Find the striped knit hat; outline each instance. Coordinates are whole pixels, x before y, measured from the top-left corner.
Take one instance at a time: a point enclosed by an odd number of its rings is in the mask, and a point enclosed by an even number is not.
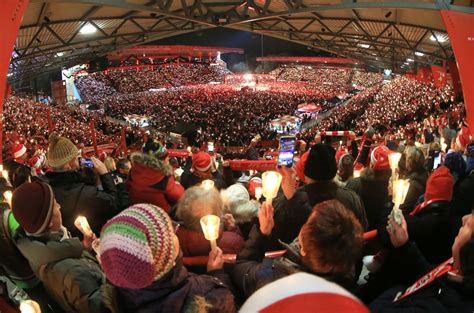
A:
[[[144,288],[161,278],[173,268],[176,256],[173,238],[174,232],[172,222],[167,213],[159,207],[149,204],[137,204],[128,208],[107,222],[102,229],[100,244],[100,254],[102,266],[107,278],[116,286],[125,288],[138,289]]]

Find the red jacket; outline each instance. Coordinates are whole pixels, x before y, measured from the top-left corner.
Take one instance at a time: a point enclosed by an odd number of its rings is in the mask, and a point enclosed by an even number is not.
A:
[[[147,203],[155,205],[169,212],[171,206],[175,204],[184,193],[184,189],[180,184],[175,181],[173,176],[167,176],[162,172],[153,168],[145,166],[139,163],[134,163],[130,171],[127,182],[127,186],[129,193],[130,205],[141,203]]]
[[[201,256],[208,255],[211,250],[210,242],[206,240],[203,233],[187,229],[183,227],[179,227],[176,233],[180,243],[180,246],[184,256]],[[238,254],[242,249],[245,242],[242,236],[238,232],[228,231],[221,231],[218,239],[217,244],[224,254]]]

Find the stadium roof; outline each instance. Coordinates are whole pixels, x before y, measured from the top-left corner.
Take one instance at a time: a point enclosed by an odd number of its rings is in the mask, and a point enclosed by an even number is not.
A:
[[[72,66],[126,47],[138,45],[181,34],[220,26],[263,34],[299,43],[344,57],[356,59],[373,66],[395,68],[407,63],[434,64],[453,58],[453,52],[439,10],[444,9],[474,13],[474,2],[469,0],[376,1],[372,0],[171,0],[31,0],[28,9],[23,19],[10,65],[11,80],[16,80],[52,70],[62,66]]]

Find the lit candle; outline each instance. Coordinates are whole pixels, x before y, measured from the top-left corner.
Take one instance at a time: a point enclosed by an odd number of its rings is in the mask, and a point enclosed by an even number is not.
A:
[[[82,216],[78,216],[75,221],[74,224],[85,236],[92,237],[93,235],[93,233],[88,222],[86,217]]]
[[[0,172],[4,171],[3,170],[3,166],[4,165],[0,164]]]
[[[3,196],[6,202],[9,204],[10,208],[12,207],[12,191],[11,191],[8,190],[3,193]]]
[[[402,213],[400,209],[399,208],[400,205],[404,203],[408,190],[410,185],[409,180],[396,180],[393,182],[392,189],[392,201],[394,204],[391,214],[399,225],[401,225],[402,221],[401,217]]]
[[[190,154],[192,151],[191,147],[189,146],[188,145],[187,150]]]
[[[282,180],[282,175],[277,172],[273,171],[267,171],[263,173],[262,178],[262,191],[263,195],[266,199],[267,204],[271,204],[272,200],[272,199],[276,197]]]
[[[391,180],[394,181],[398,179],[398,175],[396,171],[398,167],[399,162],[401,158],[401,153],[400,153],[394,152],[396,153],[391,153],[389,156],[389,162],[392,174],[391,176]]]
[[[214,188],[214,181],[210,180],[204,180],[203,182],[202,180],[201,186],[206,190],[210,190]]]
[[[361,171],[359,170],[354,170],[353,176],[356,177],[354,178],[360,177],[361,173]]]
[[[218,239],[219,235],[220,223],[220,219],[218,216],[214,215],[206,215],[200,219],[201,226],[204,234],[205,238],[210,241],[211,247],[211,248],[214,252],[217,248],[217,245],[216,240]]]
[[[5,170],[2,169],[1,173],[4,179],[5,178],[8,182],[8,177],[9,179],[8,175],[8,171],[6,170]]]
[[[36,301],[30,300],[23,300],[25,301],[21,301],[20,306],[19,308],[21,313],[41,313],[41,309],[39,305]]]
[[[256,187],[255,190],[255,196],[258,202],[259,200],[260,202],[260,199],[262,195],[262,187]]]

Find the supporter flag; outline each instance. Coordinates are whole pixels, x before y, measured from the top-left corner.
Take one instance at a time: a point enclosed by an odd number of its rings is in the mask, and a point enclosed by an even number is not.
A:
[[[443,67],[432,65],[431,66],[431,70],[433,75],[433,79],[435,84],[438,89],[441,89],[446,85],[447,77],[446,69]]]
[[[456,63],[452,61],[448,61],[449,71],[452,79],[452,83],[454,95],[457,98],[461,93],[461,82],[457,65]]]

